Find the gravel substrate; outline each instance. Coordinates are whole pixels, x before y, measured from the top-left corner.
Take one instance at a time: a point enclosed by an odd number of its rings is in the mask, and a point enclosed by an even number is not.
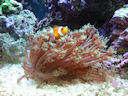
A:
[[[5,65],[0,67],[0,96],[128,96],[128,80],[124,80],[119,78],[120,77],[115,78],[116,82],[118,82],[117,86],[112,87],[112,82],[107,82],[98,84],[96,83],[89,84],[87,83],[81,84],[83,83],[71,84],[67,86],[61,86],[52,84],[48,84],[44,83],[41,87],[42,88],[37,88],[37,83],[32,80],[28,80],[25,78],[20,81],[21,82],[17,84],[17,79],[21,77],[24,73],[24,71],[21,66],[21,64],[7,64]]]

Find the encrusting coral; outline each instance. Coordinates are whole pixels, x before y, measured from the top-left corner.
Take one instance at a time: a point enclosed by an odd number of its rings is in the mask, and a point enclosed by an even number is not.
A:
[[[90,25],[87,25],[81,28],[81,29],[74,32],[70,32],[64,37],[56,41],[52,39],[52,34],[51,36],[50,30],[43,30],[41,34],[35,35],[30,35],[28,38],[29,41],[26,47],[25,56],[25,60],[23,64],[23,68],[25,71],[25,75],[23,75],[19,80],[18,78],[18,82],[25,77],[34,79],[39,80],[38,88],[44,80],[63,79],[61,80],[78,79],[87,82],[95,81],[99,82],[106,81],[106,78],[111,72],[107,70],[103,64],[103,60],[108,60],[109,58],[112,54],[113,53],[111,49],[105,50],[107,51],[104,50],[105,46],[105,39],[99,36],[98,32],[97,31],[94,27]]]

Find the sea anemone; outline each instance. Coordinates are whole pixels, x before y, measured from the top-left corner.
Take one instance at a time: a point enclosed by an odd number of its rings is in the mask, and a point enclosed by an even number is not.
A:
[[[112,51],[110,49],[106,50],[105,49],[105,39],[104,39],[100,36],[99,35],[97,31],[94,27],[90,25],[87,25],[78,30],[73,32],[69,32],[66,36],[58,40],[56,40],[52,39],[52,35],[48,29],[45,33],[44,29],[41,34],[35,35],[31,35],[27,38],[29,39],[25,52],[25,60],[23,64],[23,69],[25,70],[25,74],[19,79],[18,78],[18,82],[23,78],[25,77],[34,79],[39,80],[38,88],[44,80],[52,80],[56,78],[62,79],[78,79],[82,81],[88,82],[93,81],[106,81],[106,77],[109,72],[105,67],[103,63],[103,61],[108,60],[110,55],[112,55]]]

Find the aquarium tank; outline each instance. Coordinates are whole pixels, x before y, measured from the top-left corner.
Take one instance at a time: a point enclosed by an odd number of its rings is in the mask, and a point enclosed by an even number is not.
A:
[[[0,96],[128,96],[128,0],[0,0]]]

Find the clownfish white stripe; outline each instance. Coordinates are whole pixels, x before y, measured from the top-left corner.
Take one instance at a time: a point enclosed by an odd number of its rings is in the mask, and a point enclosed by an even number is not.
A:
[[[58,29],[58,31],[59,35],[64,36],[64,35],[61,31],[63,27],[64,26],[60,26]]]
[[[52,34],[55,39],[56,40],[60,39],[60,38],[65,36],[67,34],[68,30],[66,27],[60,26],[54,26],[52,30],[50,30]]]

